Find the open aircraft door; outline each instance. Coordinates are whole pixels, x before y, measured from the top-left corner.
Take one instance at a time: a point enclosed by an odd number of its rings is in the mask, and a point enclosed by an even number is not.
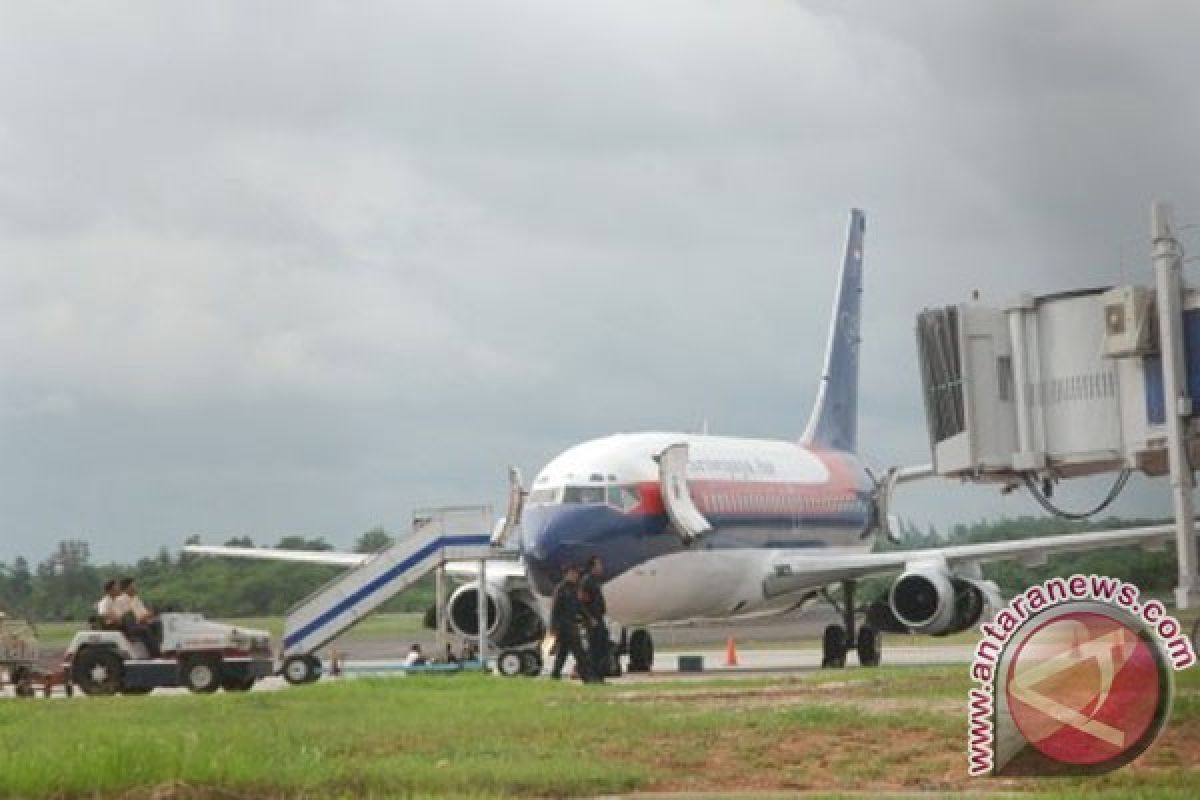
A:
[[[685,544],[690,544],[700,537],[712,531],[713,527],[697,508],[690,494],[687,483],[686,474],[688,459],[688,444],[679,442],[664,449],[657,458],[660,469],[660,486],[664,506],[670,520]]]
[[[498,522],[493,531],[491,542],[493,546],[502,547],[506,546],[514,530],[519,526],[527,493],[522,484],[522,476],[520,470],[515,466],[509,466],[509,492],[507,508],[505,517]]]

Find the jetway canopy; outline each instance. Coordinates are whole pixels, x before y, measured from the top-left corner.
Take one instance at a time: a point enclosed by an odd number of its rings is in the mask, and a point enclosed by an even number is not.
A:
[[[1139,285],[1107,289],[1084,289],[1039,297],[1024,296],[1004,309],[966,302],[918,314],[916,328],[925,408],[935,471],[940,475],[1012,484],[1027,475],[1056,478],[1075,477],[1129,468],[1155,475],[1167,473],[1164,389],[1153,290]],[[1200,396],[1200,292],[1184,292],[1184,335],[1188,396]],[[1187,437],[1194,464],[1200,457],[1200,426],[1193,411]]]

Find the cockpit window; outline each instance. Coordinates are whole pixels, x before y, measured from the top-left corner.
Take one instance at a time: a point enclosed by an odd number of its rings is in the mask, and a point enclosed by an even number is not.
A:
[[[638,505],[639,501],[639,496],[635,488],[628,486],[614,486],[608,486],[608,504],[623,511],[627,511]]]
[[[567,487],[564,491],[562,503],[566,504],[604,504],[606,501],[604,487],[596,486],[586,486],[584,487]]]
[[[535,489],[530,492],[527,498],[528,504],[539,504],[546,505],[553,504],[557,502],[560,489],[558,487],[550,488]]]

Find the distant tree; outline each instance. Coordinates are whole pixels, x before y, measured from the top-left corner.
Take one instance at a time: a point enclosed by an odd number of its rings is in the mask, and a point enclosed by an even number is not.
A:
[[[184,552],[181,552],[178,563],[181,569],[188,569],[195,563],[198,558],[196,555]],[[191,545],[198,545],[202,543],[200,535],[196,534],[192,534],[187,537],[184,542],[184,546]]]
[[[354,552],[361,553],[374,553],[390,547],[396,540],[384,530],[380,525],[365,532],[358,537],[354,546]]]
[[[27,560],[22,556],[18,556],[14,561],[10,578],[14,600],[20,605],[27,601],[32,592],[32,585],[33,577]]]
[[[59,542],[56,553],[51,559],[63,573],[78,572],[88,565],[90,558],[90,547],[87,542],[80,540],[64,540]]]
[[[59,544],[34,570],[24,556],[16,558],[10,567],[0,568],[0,602],[6,610],[38,620],[80,620],[86,618],[105,578],[129,574],[137,579],[148,604],[158,608],[197,611],[216,617],[250,616],[280,613],[341,572],[341,568],[323,565],[236,560],[187,555],[174,559],[160,549],[156,556],[142,558],[134,564],[92,565],[88,543],[72,539]],[[1136,548],[1053,555],[1044,566],[1031,568],[1014,561],[984,564],[984,576],[996,581],[1005,593],[1023,588],[1055,575],[1068,575],[1076,572],[1105,574],[1131,581],[1148,593],[1165,594],[1173,587],[1176,574],[1173,547],[1161,552],[1146,552]],[[880,550],[901,550],[1145,525],[1156,521],[1111,519],[1080,523],[1053,518],[1019,518],[954,526],[947,537],[907,522],[900,524],[900,543],[879,540]],[[388,611],[423,610],[433,599],[433,576],[427,576],[383,606]],[[355,550],[370,553],[389,544],[392,538],[378,526],[357,537]],[[866,579],[860,586],[859,597],[866,602],[886,592],[895,576]],[[294,549],[331,550],[325,539],[293,536],[282,539],[278,546]],[[253,545],[248,537],[237,537],[226,543],[232,546]],[[199,543],[198,537],[189,537],[188,543]]]
[[[327,551],[333,549],[332,545],[327,542],[323,537],[319,537],[312,539],[307,539],[302,536],[294,535],[281,538],[276,546],[278,549],[297,550],[306,550]]]
[[[231,547],[243,547],[247,548],[254,547],[253,540],[248,536],[247,536],[229,538],[224,544],[224,546]]]

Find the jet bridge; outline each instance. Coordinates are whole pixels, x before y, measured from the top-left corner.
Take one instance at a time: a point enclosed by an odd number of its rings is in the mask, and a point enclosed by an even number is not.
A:
[[[283,676],[291,683],[307,683],[319,677],[322,668],[314,652],[334,640],[390,599],[411,586],[428,573],[452,561],[479,561],[482,581],[488,560],[501,558],[514,559],[517,553],[492,546],[491,508],[486,506],[433,509],[415,514],[412,530],[393,545],[331,581],[295,605],[286,615],[281,656]],[[482,634],[479,649],[481,663],[486,663],[486,636]],[[481,602],[486,602],[485,593],[480,592]]]
[[[1023,295],[1003,309],[972,302],[925,310],[917,318],[918,355],[934,472],[940,476],[998,484],[1009,490],[1023,485],[1044,508],[1063,517],[1082,518],[1102,511],[1121,491],[1132,471],[1170,477],[1176,521],[1180,581],[1175,595],[1180,608],[1200,607],[1200,578],[1193,522],[1194,469],[1200,458],[1200,289],[1183,285],[1183,247],[1174,235],[1170,205],[1156,202],[1150,218],[1155,284],[1077,289],[1040,297]],[[1060,510],[1050,499],[1055,481],[1114,472],[1119,473],[1106,497],[1094,509],[1076,513]]]

